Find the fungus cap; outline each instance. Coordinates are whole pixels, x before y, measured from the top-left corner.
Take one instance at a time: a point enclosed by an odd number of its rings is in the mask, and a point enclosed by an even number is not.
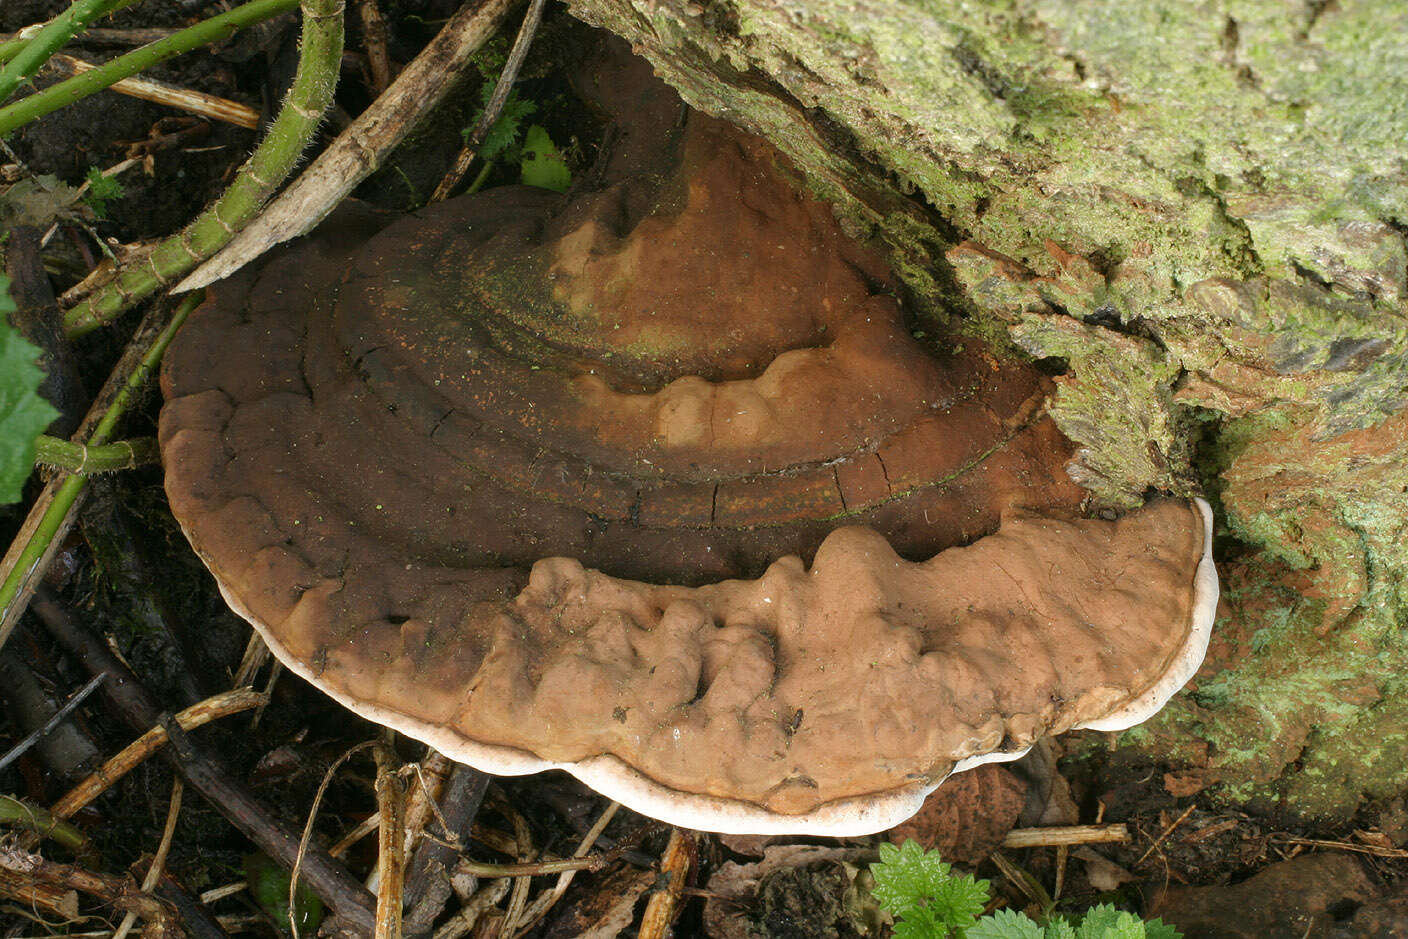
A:
[[[974,341],[915,336],[882,263],[843,236],[827,208],[787,186],[790,171],[768,146],[696,114],[677,132],[678,102],[643,91],[597,189],[567,198],[513,186],[445,204],[392,223],[363,211],[344,212],[317,234],[216,289],[168,352],[161,434],[171,507],[231,606],[257,628],[283,663],[351,709],[488,772],[515,774],[560,767],[635,810],[679,825],[722,832],[855,834],[887,828],[908,816],[949,772],[1019,755],[1040,736],[1077,727],[1124,728],[1156,711],[1202,661],[1217,595],[1207,504],[1163,499],[1113,522],[1078,518],[1083,493],[1063,473],[1072,449],[1041,410],[1049,383],[1025,365],[1001,362]]]

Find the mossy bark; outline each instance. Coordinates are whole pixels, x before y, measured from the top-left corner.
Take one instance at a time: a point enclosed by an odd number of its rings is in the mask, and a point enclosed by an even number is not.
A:
[[[1408,738],[1401,729],[1408,658],[1408,284],[1408,44],[1408,0],[1207,0],[979,0],[569,0],[575,15],[625,36],[690,103],[776,141],[856,232],[884,243],[921,316],[942,317],[1007,348],[1068,363],[1050,410],[1082,450],[1073,472],[1103,506],[1131,506],[1151,489],[1208,494],[1218,504],[1228,602],[1219,624],[1228,636],[1195,687],[1127,743],[1193,761],[1232,798],[1265,798],[1298,813],[1342,817],[1368,797],[1408,785],[1387,768],[1408,766]]]

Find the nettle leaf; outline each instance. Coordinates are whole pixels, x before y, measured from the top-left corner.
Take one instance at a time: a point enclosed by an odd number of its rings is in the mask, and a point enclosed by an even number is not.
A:
[[[9,279],[0,274],[0,505],[20,501],[24,483],[33,468],[35,440],[58,415],[57,411],[36,392],[45,374],[38,364],[40,350],[25,340],[9,323],[9,315],[17,309],[8,292]]]
[[[1146,924],[1138,917],[1133,914],[1121,911],[1108,904],[1102,904],[1088,910],[1076,932],[1076,939],[1147,939]]]
[[[528,130],[522,147],[521,180],[524,184],[563,193],[571,184],[571,174],[564,157],[552,141],[546,129],[539,125],[532,125]]]
[[[880,861],[869,868],[875,879],[874,895],[882,908],[906,924],[919,918],[939,924],[944,931],[912,934],[946,936],[949,930],[961,931],[972,925],[981,913],[990,895],[988,881],[979,881],[970,875],[959,876],[952,873],[950,864],[942,861],[937,851],[925,852],[917,842],[908,839],[900,848],[890,844],[879,845]],[[900,935],[897,923],[896,935]]]
[[[1183,939],[1183,934],[1172,925],[1163,923],[1161,919],[1157,918],[1145,922],[1145,939]]]
[[[496,161],[505,156],[518,139],[523,121],[537,110],[536,102],[519,100],[516,90],[510,92],[497,119],[486,134],[477,151],[479,157],[487,163]],[[493,84],[486,84],[483,90],[484,105],[476,115],[473,124],[477,125],[484,112],[493,91]]]
[[[965,932],[965,939],[1049,939],[1052,935],[1048,929],[1044,929],[1023,913],[1011,910],[999,910],[994,913],[984,917]],[[1066,939],[1057,932],[1054,939]]]

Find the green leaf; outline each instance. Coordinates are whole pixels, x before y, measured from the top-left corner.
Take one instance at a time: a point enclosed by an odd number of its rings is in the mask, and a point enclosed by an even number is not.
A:
[[[981,919],[965,932],[965,939],[1050,939],[1052,934],[1021,912],[1010,910],[999,910],[994,913]],[[1058,932],[1053,939],[1065,939]]]
[[[943,930],[929,933],[913,932],[914,936],[946,936],[949,930],[961,931],[972,925],[983,909],[989,897],[988,881],[977,881],[972,875],[955,875],[937,851],[925,852],[917,842],[908,839],[899,849],[890,844],[879,845],[880,861],[869,868],[876,882],[873,892],[881,907],[897,919],[896,936],[900,935],[900,926],[922,922]]]
[[[290,877],[288,872],[265,855],[251,854],[245,857],[245,872],[251,895],[260,908],[271,917],[284,933],[290,933],[289,895]],[[310,936],[315,933],[325,913],[322,902],[305,881],[300,881],[295,896],[295,906],[299,936]]]
[[[1146,939],[1145,923],[1133,914],[1121,911],[1108,904],[1101,904],[1088,910],[1076,932],[1076,939]]]
[[[545,128],[533,124],[528,130],[522,147],[521,180],[526,185],[563,192],[571,185],[571,174],[561,153],[554,144]]]
[[[1145,922],[1146,939],[1183,939],[1183,934],[1172,925],[1163,923],[1161,919],[1156,918]]]
[[[37,363],[41,352],[9,325],[9,314],[17,309],[8,292],[9,279],[0,274],[0,504],[16,503],[21,498],[23,485],[33,468],[35,440],[58,415],[57,411],[36,392],[45,375]]]
[[[910,909],[904,916],[895,923],[892,934],[893,939],[946,939],[953,934],[949,924],[944,922],[936,910],[926,906],[919,906]]]
[[[101,219],[107,217],[107,202],[120,199],[126,195],[125,188],[117,178],[104,175],[98,167],[90,167],[86,176],[89,188],[84,198],[96,216]]]
[[[487,163],[501,159],[517,140],[520,133],[523,120],[537,110],[537,104],[531,101],[519,101],[516,91],[511,91],[497,119],[486,134],[477,151],[478,156]],[[470,127],[477,125],[493,92],[493,84],[487,84],[483,89],[483,104]]]

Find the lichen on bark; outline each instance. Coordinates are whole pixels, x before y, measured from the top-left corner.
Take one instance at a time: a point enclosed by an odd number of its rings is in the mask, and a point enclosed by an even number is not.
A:
[[[766,136],[787,153],[854,231],[884,243],[923,315],[954,315],[976,334],[1067,366],[1049,408],[1082,451],[1077,471],[1101,504],[1132,505],[1150,488],[1185,490],[1200,482],[1219,503],[1221,531],[1270,565],[1283,565],[1301,578],[1295,616],[1232,598],[1224,622],[1250,617],[1275,636],[1206,679],[1240,689],[1236,698],[1182,698],[1165,719],[1169,726],[1219,726],[1210,758],[1231,795],[1245,794],[1236,777],[1284,795],[1295,787],[1279,775],[1296,760],[1329,782],[1298,804],[1309,813],[1342,813],[1373,788],[1374,767],[1352,768],[1345,728],[1373,739],[1393,716],[1385,700],[1408,661],[1393,637],[1408,624],[1407,518],[1408,260],[1408,0],[1289,4],[1276,0],[1147,1],[990,0],[961,4],[919,0],[569,0],[573,13],[627,37],[692,104]],[[1354,662],[1375,694],[1340,695],[1346,676],[1314,665],[1325,645],[1376,652]],[[1235,738],[1243,714],[1283,715],[1305,733]],[[1261,680],[1287,662],[1300,663],[1284,681]]]

